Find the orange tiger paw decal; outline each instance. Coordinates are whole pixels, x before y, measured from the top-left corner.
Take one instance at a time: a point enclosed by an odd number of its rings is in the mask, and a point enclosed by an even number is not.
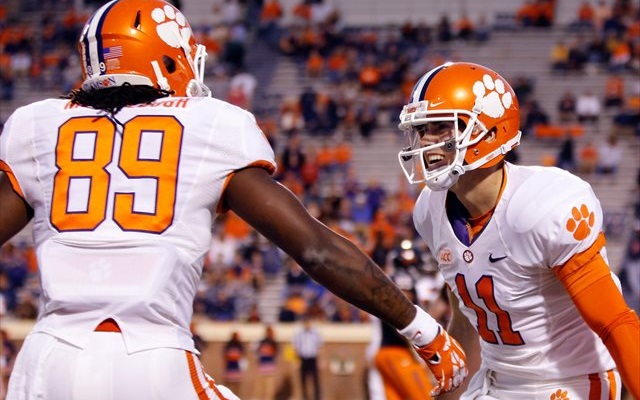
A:
[[[567,230],[572,233],[574,238],[579,241],[583,240],[588,237],[594,224],[595,218],[595,214],[587,208],[586,204],[582,204],[579,208],[574,206],[571,212],[571,218],[567,221],[566,226]]]
[[[568,396],[568,392],[560,389],[557,390],[557,391],[551,394],[550,399],[551,400],[570,400]]]

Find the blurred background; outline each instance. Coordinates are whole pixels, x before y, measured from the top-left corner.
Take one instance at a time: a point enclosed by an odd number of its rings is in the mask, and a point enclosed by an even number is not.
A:
[[[398,116],[418,76],[446,61],[477,62],[495,70],[508,80],[520,98],[523,143],[510,155],[510,162],[526,165],[556,165],[589,181],[603,205],[610,267],[620,276],[628,305],[640,311],[640,9],[637,2],[626,0],[521,0],[508,2],[485,0],[348,0],[182,0],[173,2],[187,17],[199,42],[208,48],[206,82],[216,96],[253,112],[276,152],[279,167],[276,178],[295,193],[318,219],[358,244],[389,274],[410,271],[422,306],[445,324],[448,317],[442,281],[433,258],[412,227],[411,210],[420,187],[408,186],[396,158],[405,141],[397,128]],[[372,318],[333,296],[310,279],[297,264],[231,213],[219,217],[194,308],[193,328],[206,370],[219,381],[236,382],[242,399],[300,398],[296,359],[291,340],[304,315],[313,321],[324,341],[318,357],[323,400],[370,398],[366,379],[368,346],[372,340]],[[18,106],[67,93],[79,84],[80,70],[75,44],[86,18],[105,2],[86,0],[0,0],[0,125]],[[0,249],[0,329],[3,341],[0,363],[3,384],[10,373],[13,357],[38,313],[37,265],[28,228]],[[265,373],[256,354],[269,326],[274,331],[276,372]],[[265,394],[260,374],[272,377],[273,394]],[[243,351],[227,352],[232,335]]]

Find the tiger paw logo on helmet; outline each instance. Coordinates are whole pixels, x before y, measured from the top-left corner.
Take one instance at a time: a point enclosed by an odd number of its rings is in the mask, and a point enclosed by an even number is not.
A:
[[[591,228],[594,226],[595,218],[595,214],[589,210],[585,204],[583,204],[579,207],[573,207],[571,211],[571,216],[566,224],[566,229],[573,234],[574,239],[579,241],[587,238],[591,232]]]
[[[498,78],[494,80],[490,75],[486,74],[482,77],[482,81],[476,81],[473,86],[473,92],[476,97],[476,104],[481,105],[482,113],[487,115],[492,118],[497,118],[502,116],[509,107],[511,107],[513,100],[511,93],[507,91],[504,82]]]
[[[167,5],[162,8],[155,8],[152,12],[151,17],[157,24],[156,31],[161,39],[170,46],[176,48],[180,47],[182,43],[188,43],[192,34],[191,30],[187,24],[185,16],[181,13],[176,11],[173,7]]]
[[[568,393],[566,390],[559,389],[550,395],[549,400],[570,400]]]

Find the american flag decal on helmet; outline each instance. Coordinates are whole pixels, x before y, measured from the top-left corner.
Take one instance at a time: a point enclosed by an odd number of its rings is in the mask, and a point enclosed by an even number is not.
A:
[[[123,56],[122,46],[117,45],[119,46],[108,47],[103,49],[103,56],[105,60],[121,57]]]

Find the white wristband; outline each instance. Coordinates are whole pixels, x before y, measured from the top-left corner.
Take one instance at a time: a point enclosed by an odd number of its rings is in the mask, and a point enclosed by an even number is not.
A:
[[[421,308],[415,305],[417,311],[416,315],[410,324],[404,328],[397,331],[401,334],[416,346],[421,347],[426,345],[432,342],[438,334],[440,326],[434,318]]]

